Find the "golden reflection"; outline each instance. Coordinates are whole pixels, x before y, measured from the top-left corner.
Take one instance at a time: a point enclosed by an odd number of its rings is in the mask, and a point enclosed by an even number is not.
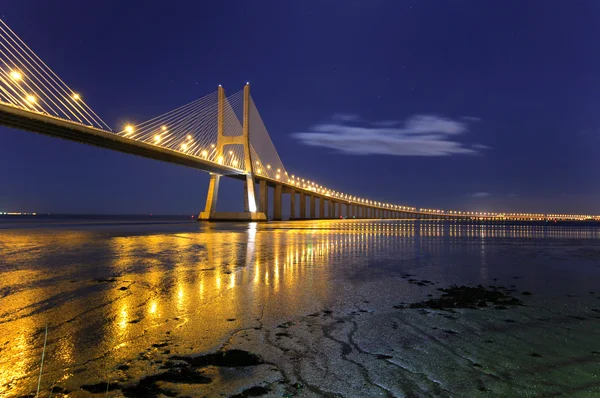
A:
[[[185,296],[184,287],[182,283],[180,282],[178,287],[177,294],[177,307],[180,313],[185,311],[184,302],[185,304]]]
[[[158,308],[158,304],[156,300],[152,300],[150,303],[148,311],[151,316],[155,317],[159,316],[157,308]]]
[[[121,307],[119,320],[118,324],[120,328],[124,330],[127,327],[129,318],[128,307],[126,304]]]

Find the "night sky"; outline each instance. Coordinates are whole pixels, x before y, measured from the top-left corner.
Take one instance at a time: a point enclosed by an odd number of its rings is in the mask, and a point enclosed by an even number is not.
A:
[[[59,2],[35,1],[4,1],[1,11],[2,19],[116,131],[128,122],[138,123],[210,93],[221,83],[230,95],[251,81],[252,95],[287,171],[340,191],[382,201],[419,207],[480,211],[600,213],[600,172],[598,154],[600,143],[600,1],[476,1],[376,1],[101,1],[63,0]],[[34,211],[45,213],[197,214],[203,207],[208,183],[208,173],[0,126],[0,211]],[[226,178],[219,200],[219,210],[234,210],[242,205],[242,183]]]

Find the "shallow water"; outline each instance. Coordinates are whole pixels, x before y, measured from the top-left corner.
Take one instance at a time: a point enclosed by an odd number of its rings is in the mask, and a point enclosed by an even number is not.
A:
[[[144,375],[155,374],[173,355],[191,355],[234,347],[257,353],[269,364],[241,370],[211,366],[200,371],[212,380],[202,385],[167,383],[166,389],[190,396],[233,395],[255,385],[267,386],[272,395],[411,396],[549,396],[592,396],[600,393],[597,368],[600,364],[600,227],[474,225],[437,222],[347,220],[341,221],[272,222],[263,224],[201,223],[178,220],[143,221],[123,220],[69,220],[2,224],[0,236],[0,396],[16,396],[35,392],[47,324],[48,336],[41,387],[45,397],[55,385],[70,392],[68,396],[88,396],[82,385],[109,381],[121,385],[136,384]],[[466,309],[453,312],[394,308],[440,294],[437,289],[454,284],[499,285],[512,289],[526,306],[506,309]],[[121,396],[120,389],[111,389],[110,396]]]

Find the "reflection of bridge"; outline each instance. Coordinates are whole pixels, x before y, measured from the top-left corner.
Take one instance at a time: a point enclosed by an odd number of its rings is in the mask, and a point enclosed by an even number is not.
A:
[[[282,219],[282,200],[284,194],[290,195],[290,215],[294,219],[337,218],[415,218],[504,220],[542,220],[547,219],[600,220],[600,216],[486,213],[434,210],[381,202],[344,193],[324,187],[316,182],[289,174],[280,159],[251,97],[249,83],[240,91],[226,98],[223,87],[213,93],[141,124],[125,126],[122,131],[114,132],[99,118],[77,93],[72,90],[49,68],[29,48],[4,22],[0,21],[0,123],[7,126],[200,169],[211,173],[205,209],[198,218],[204,220],[267,220],[269,188],[273,189],[273,220]],[[245,211],[238,213],[218,213],[216,207],[221,175],[243,180]],[[254,193],[258,183],[258,196]]]

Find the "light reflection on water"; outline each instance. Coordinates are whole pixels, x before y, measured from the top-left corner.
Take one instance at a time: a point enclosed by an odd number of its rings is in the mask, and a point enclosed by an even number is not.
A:
[[[164,340],[167,330],[178,344],[182,353],[214,349],[232,330],[250,326],[259,318],[278,320],[322,308],[336,301],[350,300],[374,278],[397,278],[400,273],[421,270],[430,278],[443,283],[482,283],[520,269],[536,288],[541,281],[561,278],[560,285],[587,289],[585,281],[593,271],[583,265],[580,273],[572,273],[565,279],[561,273],[564,257],[574,252],[598,256],[599,228],[451,224],[442,222],[376,221],[351,220],[252,224],[99,225],[30,229],[4,229],[0,234],[0,394],[24,394],[33,390],[38,369],[45,324],[49,327],[48,353],[45,365],[45,386],[62,379],[80,384],[94,373],[106,374],[117,366],[135,358],[151,344]]]

